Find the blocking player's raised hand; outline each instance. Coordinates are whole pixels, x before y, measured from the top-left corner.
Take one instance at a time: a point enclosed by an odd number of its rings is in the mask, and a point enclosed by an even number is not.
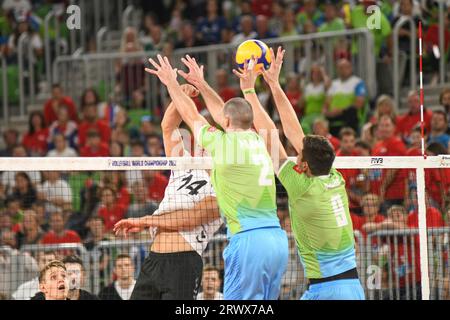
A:
[[[234,69],[233,68],[233,72],[240,80],[240,87],[242,91],[245,91],[249,89],[254,89],[256,80],[261,73],[261,70],[255,70],[254,66],[257,64],[257,59],[253,57],[249,61],[244,63],[244,67],[242,71],[238,71]]]
[[[188,95],[189,97],[193,98],[198,97],[199,93],[199,90],[192,85],[190,84],[182,84],[181,87],[184,93]]]
[[[162,58],[162,56],[158,54],[157,57],[159,64],[156,62],[151,58],[148,60],[152,65],[155,69],[145,68],[146,72],[157,76],[163,84],[167,86],[172,82],[177,82],[177,69],[172,68],[172,67],[167,57]]]
[[[185,57],[181,59],[182,63],[188,68],[189,72],[187,73],[182,70],[179,70],[178,73],[181,76],[187,81],[198,88],[202,86],[204,83],[204,67],[202,64],[201,66],[196,62],[195,58],[193,58],[188,55],[185,56]]]
[[[270,54],[272,63],[270,65],[269,69],[267,70],[262,69],[262,74],[265,80],[269,85],[270,86],[275,85],[279,83],[279,79],[284,57],[285,51],[282,47],[278,47],[276,57],[272,48],[270,48]]]

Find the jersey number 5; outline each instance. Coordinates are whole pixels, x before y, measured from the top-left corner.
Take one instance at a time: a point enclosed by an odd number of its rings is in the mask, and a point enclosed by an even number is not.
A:
[[[341,195],[336,195],[331,198],[331,203],[334,214],[335,215],[338,227],[342,227],[347,225],[348,223],[345,210],[343,201]]]
[[[196,195],[200,192],[198,192],[201,188],[207,184],[207,181],[203,180],[195,181],[191,183],[190,183],[193,177],[193,175],[191,175],[181,180],[185,182],[179,189],[178,187],[177,191],[178,191],[184,188],[185,188],[191,191],[188,193],[191,195]]]

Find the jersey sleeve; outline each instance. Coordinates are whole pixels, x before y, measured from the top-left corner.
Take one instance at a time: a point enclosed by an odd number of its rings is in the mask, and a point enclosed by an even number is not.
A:
[[[206,150],[213,156],[215,152],[215,149],[217,145],[217,141],[222,138],[224,132],[210,125],[205,125],[199,129],[197,135],[197,140],[199,145]]]
[[[366,97],[367,95],[367,91],[365,83],[361,80],[357,85],[355,88],[355,96],[360,97]]]
[[[296,198],[300,195],[305,191],[308,184],[305,174],[301,172],[296,163],[288,159],[281,167],[278,173],[278,177],[280,181],[286,190],[289,196],[295,194]]]

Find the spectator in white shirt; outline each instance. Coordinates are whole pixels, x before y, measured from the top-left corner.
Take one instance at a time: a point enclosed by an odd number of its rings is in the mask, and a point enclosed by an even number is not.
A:
[[[31,280],[20,285],[16,291],[12,294],[13,300],[30,300],[34,295],[40,291],[39,286],[39,282],[38,275],[37,273],[36,277]],[[40,251],[38,254],[37,259],[39,270],[41,270],[49,263],[54,260],[56,260],[56,256],[54,252],[49,251],[49,252]]]
[[[203,268],[202,283],[202,292],[197,295],[197,300],[223,300],[223,294],[219,291],[221,286],[220,271],[216,268],[211,266],[207,266]]]
[[[38,191],[38,200],[44,200],[47,202],[46,211],[51,212],[69,210],[71,209],[72,191],[69,185],[66,181],[62,180],[59,172],[55,171],[51,171],[44,173],[46,180],[43,184],[39,186]]]
[[[117,276],[117,280],[110,285],[102,289],[98,296],[102,300],[129,300],[133,291],[136,281],[134,278],[134,274],[135,270],[133,262],[130,256],[125,254],[121,254],[116,257],[114,272]]]
[[[55,148],[47,153],[47,157],[77,157],[77,155],[76,151],[72,148],[68,146],[65,138],[63,134],[59,133],[54,136],[53,141]]]

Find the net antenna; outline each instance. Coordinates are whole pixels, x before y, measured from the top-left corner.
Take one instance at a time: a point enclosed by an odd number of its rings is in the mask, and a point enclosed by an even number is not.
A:
[[[422,21],[419,21],[419,63],[420,93],[420,101],[421,123],[421,143],[422,155],[426,160],[427,156],[425,152],[425,134],[424,113],[424,101],[423,80],[423,58],[422,41],[423,37],[422,32]]]

